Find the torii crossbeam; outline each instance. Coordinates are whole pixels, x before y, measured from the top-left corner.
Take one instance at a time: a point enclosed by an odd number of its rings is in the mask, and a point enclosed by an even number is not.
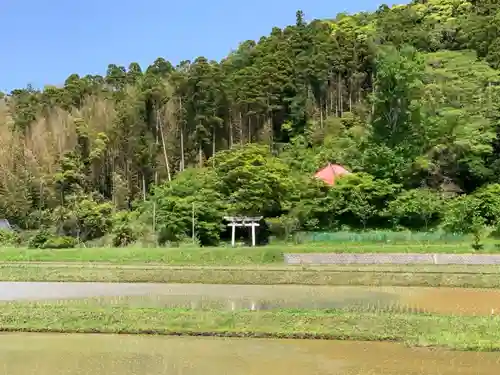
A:
[[[263,216],[257,217],[248,217],[244,216],[240,217],[231,217],[227,216],[223,218],[230,223],[227,224],[232,228],[232,232],[231,243],[233,247],[235,247],[236,231],[236,227],[251,227],[252,235],[252,246],[255,247],[256,243],[256,232],[255,228],[261,225],[259,223]]]

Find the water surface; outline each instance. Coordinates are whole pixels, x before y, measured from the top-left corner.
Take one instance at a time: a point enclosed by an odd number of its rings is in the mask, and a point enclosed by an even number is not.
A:
[[[266,310],[280,308],[347,308],[370,307],[374,309],[381,309],[385,308],[448,314],[481,315],[500,314],[500,290],[488,289],[405,287],[323,286],[289,285],[225,285],[191,284],[105,283],[39,282],[0,282],[0,301],[45,300],[63,302],[78,299],[91,303],[124,304],[137,306],[200,308]]]
[[[111,335],[17,334],[1,334],[0,339],[0,374],[5,375],[193,375],[328,375],[332,374],[357,375],[491,375],[500,373],[500,355],[496,353],[451,352],[442,350],[412,349],[399,344],[325,341],[317,340],[231,339],[211,338]]]

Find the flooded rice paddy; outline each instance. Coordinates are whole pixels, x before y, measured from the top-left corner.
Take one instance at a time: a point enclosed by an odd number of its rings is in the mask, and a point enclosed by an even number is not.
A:
[[[257,375],[264,374],[283,375],[327,375],[332,374],[359,375],[487,375],[500,373],[500,353],[456,352],[439,349],[409,348],[397,343],[308,340],[297,340],[119,335],[4,333],[0,335],[0,374],[5,375],[202,375]],[[500,290],[399,287],[342,287],[285,285],[273,286],[241,285],[85,283],[22,283],[0,282],[0,301],[49,301],[63,303],[77,300],[93,303],[170,307],[238,309],[309,308],[389,307],[448,314],[481,314],[500,313]]]
[[[500,373],[500,354],[494,353],[455,352],[441,350],[413,349],[394,343],[372,343],[304,340],[239,339],[115,335],[41,334],[23,334],[0,334],[0,374],[5,375],[159,375],[260,375],[264,374],[283,375],[328,375],[332,374],[357,375],[488,375]]]
[[[173,284],[82,283],[20,282],[0,282],[0,301],[49,301],[61,303],[76,300],[102,304],[124,304],[145,307],[149,306],[171,308],[177,307],[197,309],[209,308],[234,310],[238,309],[267,310],[282,308],[312,309],[319,308],[365,308],[418,311],[446,314],[479,315],[500,314],[500,290],[487,289],[403,287],[374,287],[279,285],[275,286],[243,285]]]

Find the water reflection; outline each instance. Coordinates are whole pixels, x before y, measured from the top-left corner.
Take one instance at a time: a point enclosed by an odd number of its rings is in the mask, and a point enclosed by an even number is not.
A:
[[[235,298],[196,296],[177,295],[161,296],[140,296],[106,297],[84,299],[85,303],[101,305],[117,305],[137,307],[147,307],[178,308],[200,310],[222,310],[229,311],[244,310],[261,311],[281,309],[344,309],[348,308],[357,309],[367,309],[369,305],[378,310],[389,309],[392,311],[398,307],[398,298],[389,294],[379,293],[374,293],[364,297],[343,297],[339,296],[321,299],[296,299],[292,298],[286,299],[281,298],[255,299],[248,297]],[[57,304],[72,304],[77,303],[82,300],[69,299],[71,300],[58,300]]]
[[[268,310],[281,308],[304,309],[343,308],[400,311],[422,311],[435,313],[480,315],[500,314],[500,290],[486,289],[404,287],[309,286],[301,285],[219,285],[197,284],[136,284],[114,283],[20,283],[0,282],[0,301],[36,300],[63,303],[74,303],[75,300],[86,303],[127,305],[141,307],[151,307],[238,310],[242,309],[259,310]]]
[[[154,337],[117,335],[86,335],[4,334],[0,336],[0,374],[5,375],[159,375],[219,375],[223,374],[240,375],[259,375],[264,374],[283,375],[325,375],[336,374],[359,375],[484,375],[498,374],[500,370],[500,356],[496,353],[466,353],[421,349],[411,349],[398,344],[299,340],[239,339]]]

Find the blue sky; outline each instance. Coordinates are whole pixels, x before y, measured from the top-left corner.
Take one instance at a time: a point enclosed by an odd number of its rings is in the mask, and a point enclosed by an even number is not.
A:
[[[3,53],[0,59],[0,90],[9,91],[14,88],[24,87],[29,83],[36,87],[41,87],[45,84],[61,84],[70,73],[87,74],[104,74],[109,63],[128,66],[130,62],[135,61],[145,68],[158,57],[163,57],[175,64],[184,59],[192,59],[201,55],[218,60],[237,47],[239,42],[268,34],[273,26],[283,27],[295,22],[295,11],[302,8],[308,21],[315,18],[332,18],[339,12],[356,12],[362,10],[375,10],[380,4],[381,0],[255,0],[247,1],[213,0],[209,1],[197,0],[133,0],[0,0],[0,23],[2,30]]]

